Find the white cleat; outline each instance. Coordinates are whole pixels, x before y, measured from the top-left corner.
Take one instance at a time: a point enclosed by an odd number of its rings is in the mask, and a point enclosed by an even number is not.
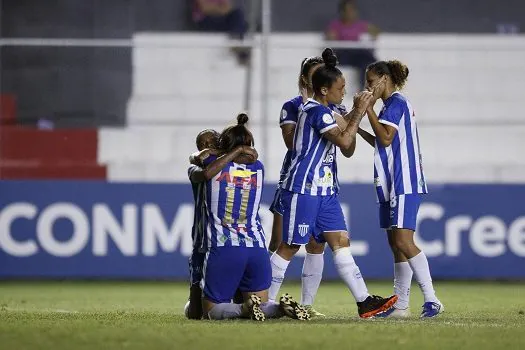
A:
[[[375,318],[388,318],[403,319],[408,318],[412,315],[409,308],[403,309],[399,309],[394,306],[390,309],[384,312],[375,315]]]

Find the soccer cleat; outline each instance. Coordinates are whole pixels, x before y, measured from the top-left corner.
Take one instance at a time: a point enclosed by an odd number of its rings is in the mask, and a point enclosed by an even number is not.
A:
[[[411,316],[410,310],[409,308],[403,309],[399,309],[395,307],[392,307],[386,311],[379,313],[375,315],[375,318],[399,318],[397,319],[407,318]]]
[[[283,313],[288,317],[299,320],[310,320],[310,314],[308,310],[303,306],[296,302],[293,297],[286,293],[280,299],[280,307]]]
[[[439,302],[425,302],[422,307],[423,309],[420,318],[432,318],[437,316],[441,313],[444,312],[444,305]]]
[[[248,301],[243,304],[243,309],[245,309],[249,315],[252,320],[257,321],[265,321],[266,318],[265,315],[260,307],[261,303],[262,302],[260,297],[256,295],[252,294],[248,300]]]
[[[310,316],[310,318],[325,317],[326,317],[326,315],[320,312],[319,312],[312,307],[312,305],[303,305],[303,306],[308,312]]]
[[[373,295],[368,297],[362,302],[357,302],[359,316],[362,318],[370,318],[374,316],[379,313],[384,312],[392,308],[398,298],[395,294],[387,298],[382,297]]]

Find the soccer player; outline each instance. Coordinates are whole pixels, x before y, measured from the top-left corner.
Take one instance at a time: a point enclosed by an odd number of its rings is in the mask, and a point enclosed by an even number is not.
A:
[[[290,166],[294,135],[300,106],[314,95],[311,83],[311,74],[324,63],[322,57],[316,56],[306,58],[302,61],[299,76],[298,84],[301,95],[295,97],[285,102],[282,107],[279,122],[281,129],[283,139],[287,148],[280,174],[280,178],[270,210],[273,214],[273,223],[271,239],[269,246],[270,254],[274,253],[282,240],[282,217],[283,215],[281,203],[281,186]],[[324,267],[324,256],[325,244],[316,242],[312,235],[305,247],[307,253],[303,264],[302,275],[302,293],[301,304],[305,306],[309,311],[312,317],[323,317],[325,315],[315,310],[312,306],[320,284]],[[340,115],[346,115],[346,108],[342,105],[329,104],[329,108],[338,114],[338,119],[341,119]]]
[[[206,196],[207,222],[206,230],[208,251],[206,253],[201,283],[203,312],[208,318],[216,320],[231,318],[247,317],[261,321],[268,317],[278,317],[284,314],[297,319],[309,319],[309,313],[288,295],[282,297],[279,304],[268,301],[268,288],[271,282],[271,268],[263,231],[258,212],[264,180],[264,166],[259,160],[251,164],[231,162],[227,163],[218,174],[208,180],[206,186]],[[219,140],[219,148],[229,153],[238,147],[245,149],[253,146],[253,136],[245,126],[249,116],[245,114],[239,114],[236,125],[230,126],[223,131]],[[241,304],[229,303],[238,287],[243,293],[245,302]],[[204,160],[204,166],[208,167],[217,158],[213,155]]]
[[[283,240],[271,258],[272,270],[272,283],[270,289],[270,299],[274,299],[282,283],[289,262],[302,245],[307,243],[311,234],[320,243],[327,242],[333,252],[334,262],[341,277],[350,290],[356,300],[360,317],[367,318],[391,308],[398,298],[394,295],[388,298],[373,296],[369,294],[365,283],[351,253],[349,237],[340,203],[337,194],[338,190],[336,156],[336,146],[340,148],[343,154],[353,153],[358,126],[372,98],[372,92],[363,92],[357,95],[346,126],[343,130],[339,128],[328,105],[341,103],[345,93],[345,80],[340,70],[336,66],[338,60],[331,49],[324,49],[322,56],[324,65],[316,69],[312,76],[314,96],[304,104],[299,115],[294,137],[290,168],[282,185],[281,202],[283,206]]]
[[[255,149],[238,147],[212,162],[204,169],[202,164],[205,159],[211,155],[219,155],[218,151],[219,133],[211,129],[205,129],[198,134],[196,140],[196,145],[199,152],[195,153],[190,156],[190,161],[191,165],[188,170],[188,174],[192,185],[195,206],[194,211],[194,218],[192,230],[193,250],[189,260],[190,282],[190,296],[188,301],[185,306],[185,313],[188,318],[193,319],[202,319],[202,291],[200,287],[200,282],[202,278],[202,267],[207,247],[205,238],[206,218],[207,214],[205,205],[206,181],[216,175],[227,164],[233,160],[242,161],[250,161],[255,162],[257,158],[257,154]],[[240,299],[242,303],[242,294]]]
[[[373,101],[366,111],[376,137],[363,130],[359,131],[360,135],[375,148],[374,157],[374,182],[379,203],[379,214],[380,226],[387,231],[388,240],[394,257],[394,292],[399,298],[394,307],[379,316],[386,317],[409,317],[409,298],[411,281],[413,274],[424,295],[424,301],[421,317],[426,318],[434,317],[444,311],[444,306],[436,297],[426,256],[416,245],[413,238],[416,226],[416,219],[422,195],[428,193],[422,165],[422,160],[415,114],[410,102],[399,91],[405,85],[409,72],[407,66],[396,60],[390,61],[378,61],[368,66],[366,74],[366,87],[374,92]],[[378,98],[382,98],[384,105],[378,117],[372,106]]]

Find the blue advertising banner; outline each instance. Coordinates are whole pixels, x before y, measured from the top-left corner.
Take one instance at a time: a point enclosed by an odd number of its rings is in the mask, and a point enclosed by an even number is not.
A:
[[[190,186],[186,184],[131,184],[98,182],[4,181],[0,184],[0,278],[84,278],[183,279],[188,277],[188,257],[192,249],[191,232],[193,216],[193,200]],[[431,193],[425,196],[418,217],[417,241],[428,257],[434,278],[484,278],[525,279],[525,186],[513,185],[451,185],[431,186]],[[393,273],[392,259],[385,233],[378,227],[378,212],[373,186],[356,184],[342,186],[340,195],[352,239],[352,250],[365,278],[391,278]],[[273,197],[275,186],[271,184],[265,187],[260,215],[268,237],[271,229],[272,215],[267,209]],[[302,257],[294,259],[287,273],[287,278],[300,278]],[[330,255],[327,249],[324,277],[329,279],[338,277]]]

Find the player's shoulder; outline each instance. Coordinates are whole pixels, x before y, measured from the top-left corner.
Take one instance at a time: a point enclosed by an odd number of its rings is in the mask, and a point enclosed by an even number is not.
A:
[[[321,115],[327,113],[331,114],[331,109],[316,101],[312,99],[308,99],[304,105],[303,106],[303,110],[309,114]]]
[[[329,104],[329,106],[328,106],[332,111],[336,112],[341,115],[344,115],[348,113],[346,106],[342,104]]]
[[[283,109],[289,109],[291,108],[297,110],[302,103],[302,96],[299,95],[284,102],[283,105]]]
[[[408,104],[409,104],[408,98],[404,95],[398,91],[395,91],[390,98],[390,104],[394,106],[404,106]]]

